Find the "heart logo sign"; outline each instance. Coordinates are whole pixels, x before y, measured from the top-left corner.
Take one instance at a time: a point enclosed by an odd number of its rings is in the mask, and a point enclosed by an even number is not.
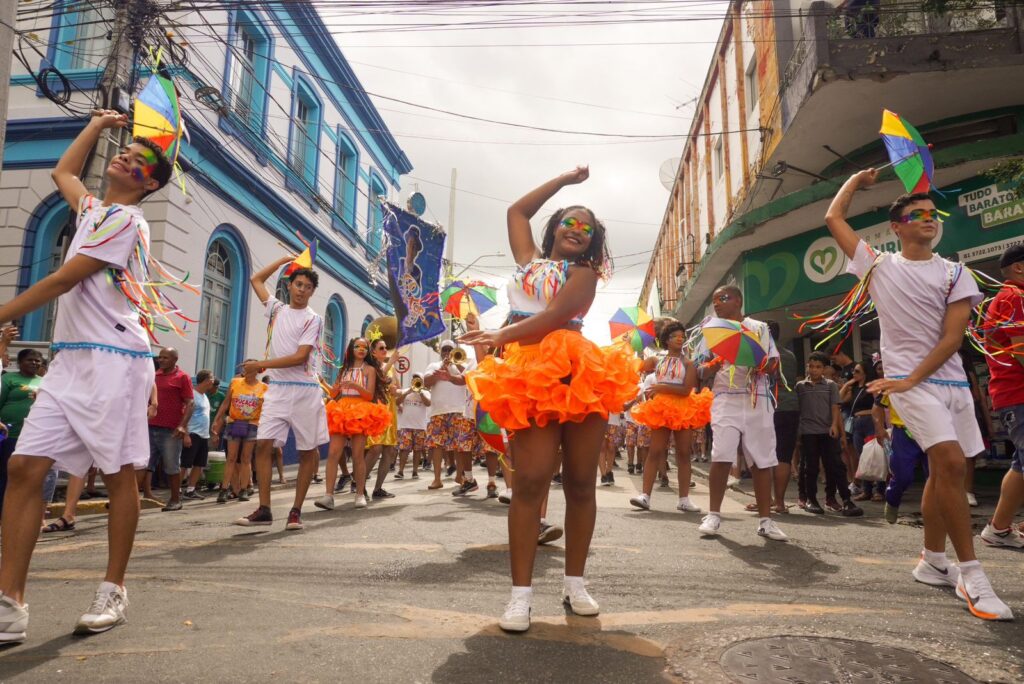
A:
[[[833,238],[826,236],[816,240],[808,247],[803,260],[804,274],[813,282],[819,284],[827,283],[842,273],[846,263],[846,257],[840,251],[837,244]]]
[[[838,257],[836,247],[829,247],[812,252],[810,256],[810,265],[814,270],[823,275],[830,271],[835,264]]]

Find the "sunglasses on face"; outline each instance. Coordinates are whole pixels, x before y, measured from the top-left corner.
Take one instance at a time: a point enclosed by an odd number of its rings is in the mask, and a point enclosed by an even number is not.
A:
[[[577,230],[589,237],[593,235],[594,229],[591,224],[580,221],[572,216],[562,219],[559,225],[568,230]]]
[[[923,221],[933,221],[941,223],[941,212],[937,209],[915,209],[900,218],[899,222],[904,223]]]

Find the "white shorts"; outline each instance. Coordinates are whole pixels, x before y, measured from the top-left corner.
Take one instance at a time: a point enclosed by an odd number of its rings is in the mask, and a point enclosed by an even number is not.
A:
[[[287,440],[289,430],[294,432],[297,451],[309,451],[329,442],[329,437],[325,405],[323,399],[323,391],[319,385],[295,385],[271,382],[264,396],[256,438],[258,440],[273,440],[275,446],[283,446]]]
[[[21,455],[52,458],[59,469],[82,478],[94,463],[105,474],[117,473],[128,464],[139,470],[147,468],[150,454],[147,411],[148,402],[154,382],[154,365],[151,358],[132,357],[112,352],[90,349],[63,349],[56,355],[45,376],[16,445],[16,452]]]
[[[975,415],[973,397],[968,387],[959,387],[922,382],[907,392],[889,394],[892,405],[921,449],[925,450],[941,442],[954,441],[959,442],[966,456],[973,457],[986,450]]]
[[[711,422],[713,438],[711,461],[735,463],[738,451],[741,447],[748,466],[755,465],[759,468],[770,468],[777,465],[773,411],[770,398],[763,396],[758,397],[756,406],[752,406],[750,394],[745,393],[719,394],[714,397],[711,408]]]

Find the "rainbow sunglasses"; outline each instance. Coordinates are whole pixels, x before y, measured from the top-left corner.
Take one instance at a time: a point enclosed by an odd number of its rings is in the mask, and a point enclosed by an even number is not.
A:
[[[914,209],[904,216],[900,217],[899,222],[904,223],[933,220],[942,224],[942,217],[949,216],[949,213],[936,209]]]
[[[580,221],[573,217],[566,217],[560,221],[560,226],[568,230],[578,230],[588,237],[592,236],[594,232],[594,228],[591,224]]]

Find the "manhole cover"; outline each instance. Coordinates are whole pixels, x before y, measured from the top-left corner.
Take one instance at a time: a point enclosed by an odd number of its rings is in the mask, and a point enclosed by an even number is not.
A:
[[[735,682],[757,682],[785,684],[839,684],[869,682],[886,683],[977,684],[976,680],[948,665],[906,650],[859,641],[813,637],[781,636],[740,642],[728,648],[719,661],[728,676]]]

